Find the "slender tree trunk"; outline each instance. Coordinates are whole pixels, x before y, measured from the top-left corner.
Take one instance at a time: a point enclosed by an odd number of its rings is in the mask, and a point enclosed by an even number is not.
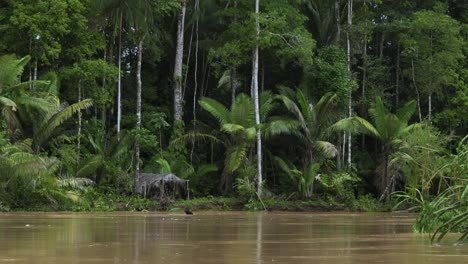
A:
[[[335,0],[335,17],[337,29],[336,36],[336,41],[337,45],[339,45],[341,38],[341,22],[340,5],[341,5],[340,0]]]
[[[254,99],[255,116],[256,124],[259,125],[260,123],[259,100],[258,74],[259,72],[259,48],[257,43],[253,53],[253,59],[252,82],[252,91]],[[260,198],[262,194],[262,181],[263,183],[262,174],[262,149],[261,132],[259,128],[257,131],[257,168],[258,172],[257,193]],[[255,11],[256,16],[257,14],[256,21],[256,41],[258,41],[260,33],[260,28],[258,14],[259,16],[259,8],[260,0],[256,0]]]
[[[431,123],[432,115],[432,94],[430,93],[428,97],[428,119],[429,123]]]
[[[397,47],[396,70],[396,89],[395,93],[396,93],[395,97],[396,101],[396,107],[398,110],[399,106],[399,98],[400,74],[401,69],[400,68],[400,42],[398,41]]]
[[[362,107],[362,113],[364,116],[365,110],[366,91],[367,73],[367,44],[368,46],[367,37],[367,33],[368,25],[367,20],[366,18],[365,25],[364,33],[363,54],[363,67],[362,88],[362,102],[363,100]],[[365,137],[364,133],[361,137],[361,146],[364,150],[365,144]],[[366,2],[364,2],[364,5],[366,5]]]
[[[36,81],[37,81],[38,65],[38,59],[35,60],[34,69],[34,73],[33,80]],[[35,90],[35,85],[33,82],[32,89]]]
[[[231,76],[230,80],[231,84],[231,92],[232,90],[231,99],[231,103],[232,105],[235,101],[236,95],[236,90],[237,86],[236,82],[237,74],[236,69],[234,66],[231,70]]]
[[[142,57],[142,53],[143,39],[140,39],[138,46],[138,51],[137,74],[137,94],[136,117],[137,117],[136,124],[136,129],[139,130],[141,129],[141,115],[142,93],[142,86],[141,73]],[[138,140],[136,140],[135,145],[135,168],[134,187],[136,192],[138,192],[137,188],[139,184],[140,166],[140,148]]]
[[[121,13],[119,20],[119,33],[118,62],[118,81],[117,102],[117,136],[118,140],[120,140],[121,120],[121,88],[122,90],[121,80],[122,76],[121,75],[121,68],[122,42],[122,30],[123,16]]]
[[[382,201],[385,197],[390,188],[391,182],[388,182],[388,156],[389,155],[385,154],[384,167],[384,174],[382,182],[382,188],[383,188],[381,196],[379,199],[379,201]]]
[[[422,122],[422,116],[420,104],[420,95],[419,90],[416,84],[415,75],[414,59],[412,58],[411,62],[412,68],[412,76],[413,84],[415,88],[417,95],[417,103],[419,118],[419,122]]]
[[[348,0],[348,28],[349,26],[347,33],[347,48],[348,66],[348,70],[351,75],[351,47],[350,34],[350,30],[352,25],[353,5],[353,0]],[[348,145],[348,155],[347,160],[349,169],[351,167],[352,159],[352,142],[351,133],[348,133],[348,137],[347,141]],[[348,102],[348,116],[351,117],[352,115],[352,91],[353,90],[349,89]]]
[[[33,77],[32,76],[32,67],[30,63],[29,66],[29,89],[32,90],[32,82],[31,82]],[[30,38],[29,49],[29,54],[32,55],[32,38]]]
[[[198,60],[199,38],[199,0],[196,0],[195,5],[195,12],[197,12],[196,25],[195,23],[196,27],[195,33],[196,33],[195,56],[195,60],[194,77],[194,85],[193,104],[193,119],[194,127],[196,124],[196,116],[197,102],[198,84],[197,76],[198,72]],[[193,139],[192,142],[192,146],[190,154],[190,160],[192,164],[193,158],[193,154],[195,146],[195,139]]]
[[[385,34],[383,31],[381,34],[379,53],[379,58],[381,58],[382,60],[383,56],[384,45],[385,39]]]
[[[181,121],[183,112],[182,105],[182,69],[183,57],[184,35],[184,26],[185,20],[186,6],[187,0],[181,0],[181,10],[179,14],[178,21],[177,41],[175,63],[174,74],[173,79],[174,77],[174,121]]]
[[[77,162],[78,166],[80,162],[80,150],[81,142],[82,124],[82,116],[81,109],[79,109],[78,112],[78,122],[77,141]],[[81,102],[82,99],[81,94],[81,78],[78,82],[78,102]]]

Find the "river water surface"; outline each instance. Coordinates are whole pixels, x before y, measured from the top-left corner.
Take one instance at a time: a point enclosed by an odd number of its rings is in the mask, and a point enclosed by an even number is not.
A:
[[[23,214],[0,214],[0,263],[168,263],[173,264],[236,263],[327,263],[331,264],[362,263],[406,263],[410,264],[427,263],[435,264],[440,263],[468,263],[468,246],[453,246],[456,236],[451,236],[441,245],[434,246],[429,243],[427,235],[414,234],[411,230],[413,215],[397,214],[312,213],[257,213],[231,212],[227,213],[207,212],[196,212],[192,217],[179,214],[151,213],[118,213],[88,214],[84,213],[70,214],[43,213]]]

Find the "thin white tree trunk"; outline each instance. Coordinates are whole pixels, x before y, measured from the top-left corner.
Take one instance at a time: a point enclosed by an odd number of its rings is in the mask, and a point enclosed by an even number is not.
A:
[[[348,0],[348,28],[349,26],[347,33],[347,48],[348,66],[348,70],[351,75],[351,48],[350,33],[350,29],[352,25],[352,15],[353,11],[352,10],[353,0]],[[347,160],[349,169],[351,167],[352,159],[352,142],[351,133],[348,133],[348,137],[347,141],[348,145],[348,155]],[[348,102],[348,116],[352,118],[352,91],[353,90],[349,89]]]
[[[253,56],[252,84],[252,91],[254,102],[255,116],[256,124],[259,125],[260,123],[259,100],[258,74],[259,70],[259,48],[257,43],[254,49]],[[261,132],[258,128],[257,135],[257,168],[258,172],[257,193],[260,198],[262,194],[262,181],[263,183],[262,174],[262,149]],[[256,18],[256,38],[258,42],[260,32],[260,28],[258,14],[259,16],[259,8],[260,0],[256,0],[255,10]]]
[[[183,55],[184,39],[184,27],[186,10],[186,6],[187,0],[181,0],[181,10],[179,14],[178,21],[177,41],[176,50],[175,64],[174,71],[174,118],[175,121],[181,121],[182,119],[182,74]]]
[[[36,81],[37,81],[38,64],[38,59],[35,60],[34,73],[33,80]],[[32,86],[33,90],[35,90],[35,86],[34,82]]]
[[[121,120],[121,88],[122,90],[121,81],[121,65],[122,45],[122,30],[123,16],[121,13],[120,17],[119,26],[119,37],[118,66],[118,81],[117,102],[117,136],[118,140],[120,140]]]
[[[141,120],[142,88],[141,71],[142,59],[142,50],[143,40],[140,40],[138,46],[138,52],[137,75],[137,96],[136,117],[137,117],[136,124],[136,129],[139,130],[141,129]],[[135,145],[135,169],[134,188],[136,189],[137,188],[139,183],[140,167],[140,149],[138,140],[136,140]],[[140,190],[136,190],[137,192]]]

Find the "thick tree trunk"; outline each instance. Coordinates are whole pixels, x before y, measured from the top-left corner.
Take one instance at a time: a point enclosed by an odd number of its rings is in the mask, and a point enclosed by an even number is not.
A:
[[[139,130],[141,129],[141,115],[142,93],[142,83],[141,76],[142,54],[142,50],[143,40],[140,40],[138,46],[138,51],[137,74],[137,94],[136,117],[137,117],[136,124],[136,129]],[[135,145],[135,168],[134,187],[136,192],[139,192],[136,189],[138,185],[138,183],[140,172],[140,149],[138,140],[136,140]]]
[[[351,75],[351,48],[350,33],[350,29],[352,25],[353,5],[353,0],[348,0],[348,22],[347,43],[347,48],[348,66],[348,70]],[[349,169],[351,167],[352,159],[352,142],[351,133],[348,133],[348,137],[347,141],[348,145],[348,154],[347,161]],[[352,91],[353,90],[349,89],[348,102],[348,116],[351,117],[352,115]]]
[[[119,20],[119,37],[118,58],[118,81],[117,102],[117,136],[118,140],[120,140],[121,120],[121,88],[122,90],[121,81],[121,65],[122,45],[122,30],[123,16],[121,13]]]
[[[259,70],[259,48],[257,43],[253,53],[253,58],[252,81],[252,91],[254,102],[255,116],[256,124],[259,125],[260,123],[259,100],[258,74]],[[257,168],[258,172],[257,193],[260,198],[262,194],[262,181],[263,183],[262,174],[262,149],[261,132],[258,128],[257,135]],[[256,16],[256,38],[258,42],[260,31],[259,20]],[[260,0],[256,0],[255,10],[255,14],[258,15],[259,13],[259,8]]]
[[[174,73],[174,121],[181,121],[183,113],[182,106],[182,68],[183,58],[184,36],[184,26],[185,20],[186,6],[187,0],[181,0],[181,10],[179,14],[178,21],[177,41],[175,62]]]

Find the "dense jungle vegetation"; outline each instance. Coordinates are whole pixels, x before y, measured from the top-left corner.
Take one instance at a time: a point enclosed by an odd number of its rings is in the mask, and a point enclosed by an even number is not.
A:
[[[462,0],[89,0],[7,0],[0,3],[0,210],[145,210],[164,202],[160,188],[145,194],[158,200],[144,199],[139,175],[143,173],[172,174],[189,181],[190,197],[200,198],[217,203],[223,209],[240,201],[247,209],[280,208],[301,205],[341,206],[358,210],[376,210],[386,203],[419,210],[421,214],[415,227],[418,231],[438,231],[436,240],[449,231],[463,231],[466,239],[468,222],[468,148],[467,144],[468,76],[468,4]],[[188,200],[180,206],[194,206]]]

